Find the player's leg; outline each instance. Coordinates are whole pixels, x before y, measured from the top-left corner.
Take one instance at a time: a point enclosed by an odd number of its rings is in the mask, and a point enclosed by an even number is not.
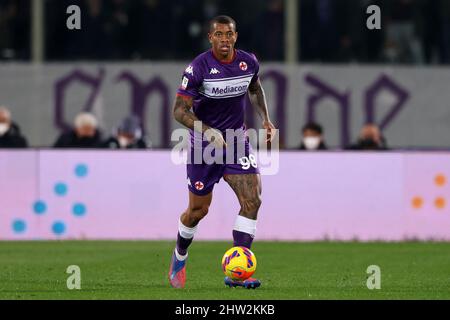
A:
[[[250,249],[255,235],[258,212],[261,205],[261,193],[262,189],[261,184],[261,180],[259,174],[228,174],[224,176],[224,180],[230,185],[237,197],[240,204],[240,212],[236,219],[233,231],[234,246],[243,246]]]
[[[234,246],[242,246],[250,249],[255,235],[258,212],[261,204],[261,193],[262,189],[261,184],[261,180],[259,174],[228,174],[223,176],[224,178],[234,191],[240,203],[240,212],[236,219],[233,231]],[[231,287],[236,286],[241,286],[247,288],[256,288],[261,285],[260,281],[254,278],[250,278],[244,281],[236,281],[226,277],[225,280],[225,284]]]
[[[205,195],[197,195],[189,191],[189,204],[186,210],[181,216],[179,221],[176,247],[173,253],[168,276],[170,285],[175,288],[182,288],[185,286],[186,278],[186,263],[188,255],[188,248],[192,242],[195,234],[197,230],[197,226],[200,220],[204,218],[208,212],[209,207],[212,199],[212,191]]]
[[[179,228],[177,238],[177,247],[176,245],[177,252],[180,256],[184,256],[187,254],[187,250],[192,241],[196,231],[198,223],[207,215],[212,199],[212,192],[205,195],[197,195],[189,191],[189,203],[188,207],[185,212],[181,216],[179,222]]]

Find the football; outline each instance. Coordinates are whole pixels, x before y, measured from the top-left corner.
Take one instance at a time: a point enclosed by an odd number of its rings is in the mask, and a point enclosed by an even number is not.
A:
[[[233,247],[227,251],[226,251],[222,259],[222,269],[225,275],[229,277],[234,280],[243,281],[247,279],[252,276],[256,269],[257,262],[256,257],[253,252],[249,249],[245,247]]]

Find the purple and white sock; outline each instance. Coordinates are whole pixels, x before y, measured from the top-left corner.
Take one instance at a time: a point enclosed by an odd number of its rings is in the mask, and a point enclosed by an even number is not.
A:
[[[233,246],[242,246],[250,249],[256,232],[256,226],[257,220],[254,220],[238,215],[234,226],[233,233],[233,240],[234,238]]]
[[[184,225],[183,224],[180,219],[178,227],[177,241],[175,253],[177,257],[178,260],[185,260],[187,257],[187,250],[193,240],[193,238],[197,230],[197,226],[191,228]]]

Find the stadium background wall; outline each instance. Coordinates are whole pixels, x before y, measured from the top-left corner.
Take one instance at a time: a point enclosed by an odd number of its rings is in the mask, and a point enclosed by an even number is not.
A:
[[[394,240],[450,240],[450,187],[448,183],[450,154],[442,152],[391,152],[387,153],[329,152],[309,154],[284,151],[279,154],[279,174],[263,176],[263,203],[259,216],[257,235],[258,240]],[[0,225],[0,240],[77,239],[172,239],[177,230],[178,217],[185,208],[188,191],[184,165],[175,165],[171,160],[171,151],[80,151],[26,150],[22,151],[0,151],[0,188],[1,200]],[[222,180],[216,187],[214,199],[209,214],[200,227],[195,239],[230,240],[232,226],[239,209],[234,194]]]
[[[330,147],[340,148],[355,140],[362,125],[367,121],[373,121],[381,126],[390,146],[396,148],[448,148],[450,108],[450,93],[448,86],[450,75],[449,68],[439,67],[421,67],[411,68],[403,67],[307,65],[262,64],[261,77],[267,93],[269,108],[273,120],[281,130],[281,146],[294,149],[299,146],[301,126],[307,121],[315,119],[325,126],[325,137]],[[33,65],[23,64],[0,64],[0,95],[3,103],[11,108],[14,117],[33,146],[41,147],[52,145],[60,131],[71,125],[74,115],[82,109],[92,110],[100,119],[103,130],[107,135],[127,114],[134,113],[140,116],[154,148],[163,148],[171,146],[170,132],[178,126],[171,116],[172,101],[187,63],[93,63]],[[248,111],[247,123],[249,127],[260,124],[255,115]]]

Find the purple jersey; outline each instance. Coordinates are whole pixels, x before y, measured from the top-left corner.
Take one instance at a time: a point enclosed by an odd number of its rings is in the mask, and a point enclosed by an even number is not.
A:
[[[177,93],[181,95],[185,95],[193,97],[193,112],[203,123],[224,133],[226,129],[238,129],[243,127],[244,121],[246,95],[249,85],[258,80],[259,64],[255,56],[242,50],[235,50],[234,57],[230,63],[224,63],[219,61],[214,55],[211,49],[196,57],[186,69],[182,78],[182,83]]]
[[[225,134],[227,129],[244,129],[244,121],[246,94],[250,84],[258,80],[259,64],[254,55],[241,50],[235,50],[234,57],[230,63],[222,63],[213,55],[212,49],[197,56],[184,72],[181,85],[177,92],[180,95],[193,97],[193,111],[197,118],[207,125],[218,130]],[[243,154],[238,154],[235,147],[233,163],[217,164],[196,163],[192,162],[187,164],[187,176],[189,190],[198,195],[205,195],[212,191],[215,183],[218,183],[224,174],[255,174],[259,173],[255,156],[247,139],[241,140],[244,147]],[[195,136],[191,129],[191,143],[195,140]],[[207,141],[203,140],[202,149],[207,145]],[[195,145],[191,145],[192,152]]]

